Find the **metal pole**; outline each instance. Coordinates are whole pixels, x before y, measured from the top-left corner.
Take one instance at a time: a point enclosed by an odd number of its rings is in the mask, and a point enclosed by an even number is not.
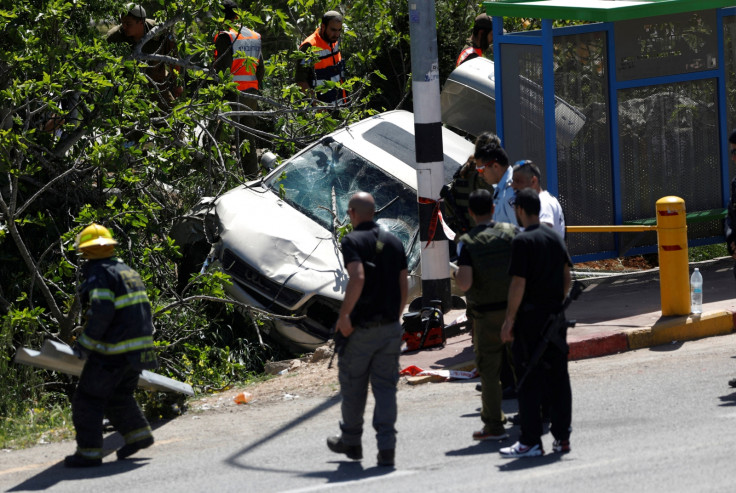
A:
[[[685,203],[682,198],[674,196],[667,196],[656,201],[658,248],[660,271],[660,287],[662,316],[681,316],[690,314],[691,305],[689,283],[688,247]]]
[[[437,222],[438,202],[441,188],[444,184],[442,132],[435,6],[434,0],[409,0],[410,38],[413,100],[417,170],[417,187],[421,248],[422,290],[423,306],[429,306],[430,300],[441,300],[443,313],[451,308],[449,269],[449,245],[442,228]]]

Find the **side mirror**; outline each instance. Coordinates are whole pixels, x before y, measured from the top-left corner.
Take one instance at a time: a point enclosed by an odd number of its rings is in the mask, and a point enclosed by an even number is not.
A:
[[[274,169],[279,163],[280,158],[275,154],[269,151],[267,151],[262,154],[260,161],[260,165],[264,168],[270,171]]]

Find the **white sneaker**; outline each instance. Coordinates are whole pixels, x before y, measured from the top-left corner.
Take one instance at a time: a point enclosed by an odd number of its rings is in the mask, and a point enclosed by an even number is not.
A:
[[[518,441],[510,447],[501,448],[499,451],[502,457],[507,458],[513,458],[536,457],[544,455],[544,449],[538,444],[531,446],[523,445]]]

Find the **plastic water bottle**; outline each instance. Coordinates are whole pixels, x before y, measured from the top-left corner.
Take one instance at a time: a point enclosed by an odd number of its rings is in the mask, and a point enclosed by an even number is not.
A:
[[[690,280],[691,294],[691,313],[696,314],[702,313],[703,278],[698,268],[695,268]]]

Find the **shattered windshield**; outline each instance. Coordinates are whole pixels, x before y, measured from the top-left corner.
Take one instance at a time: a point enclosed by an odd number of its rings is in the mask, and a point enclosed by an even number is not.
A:
[[[410,266],[418,261],[418,243],[415,238],[418,227],[418,212],[415,191],[341,144],[330,139],[325,139],[307,151],[296,157],[265,181],[265,185],[285,201],[334,233],[337,227],[350,223],[347,213],[348,201],[355,192],[364,191],[372,194],[376,203],[376,222],[400,238],[409,259]]]

